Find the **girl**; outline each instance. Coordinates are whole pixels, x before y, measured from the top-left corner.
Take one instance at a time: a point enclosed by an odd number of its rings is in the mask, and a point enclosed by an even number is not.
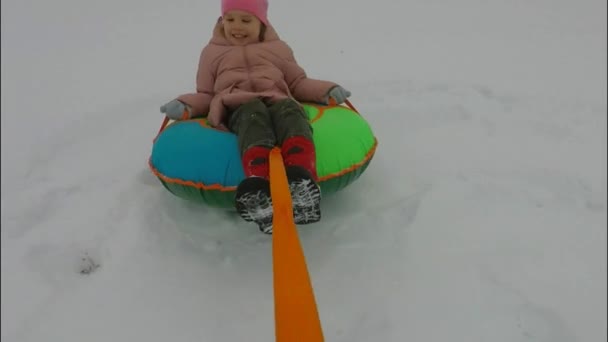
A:
[[[328,104],[332,98],[338,105],[351,95],[349,91],[332,82],[310,79],[297,63],[289,46],[280,39],[267,19],[268,0],[222,0],[222,15],[216,23],[212,37],[201,53],[196,80],[196,93],[182,95],[161,107],[161,112],[175,120],[206,116],[210,125],[218,129],[229,130],[237,135],[244,170],[246,178],[237,186],[235,206],[243,220],[256,222],[264,233],[272,233],[272,206],[269,181],[269,152],[276,145],[281,146],[281,153],[284,161],[293,204],[294,220],[296,224],[306,224],[319,221],[321,216],[320,205],[321,192],[317,182],[315,147],[312,138],[312,130],[305,112],[298,101]]]

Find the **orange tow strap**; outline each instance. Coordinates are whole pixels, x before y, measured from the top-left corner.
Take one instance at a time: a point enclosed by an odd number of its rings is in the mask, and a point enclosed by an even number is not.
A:
[[[312,286],[309,275],[304,254],[293,219],[292,202],[282,157],[279,148],[275,146],[270,153],[270,174],[271,192],[273,207],[273,233],[272,237],[275,317],[275,326],[276,342],[323,342],[324,338]]]

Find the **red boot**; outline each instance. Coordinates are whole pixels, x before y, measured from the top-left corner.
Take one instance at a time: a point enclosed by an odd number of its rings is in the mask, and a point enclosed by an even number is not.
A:
[[[242,164],[244,172],[246,177],[253,177],[251,176],[260,177],[265,179],[269,179],[269,161],[270,149],[266,147],[258,146],[253,146],[248,149],[243,153],[242,160]]]
[[[318,178],[316,170],[316,156],[313,142],[301,136],[298,136],[286,139],[281,148],[292,199],[294,222],[297,224],[306,224],[318,222],[321,217],[320,203],[321,197],[321,191],[317,182]]]
[[[316,158],[315,147],[312,141],[302,136],[295,136],[285,140],[281,148],[281,153],[286,167],[293,166],[298,166],[303,168],[310,173],[311,177],[316,181],[318,180],[316,169]]]

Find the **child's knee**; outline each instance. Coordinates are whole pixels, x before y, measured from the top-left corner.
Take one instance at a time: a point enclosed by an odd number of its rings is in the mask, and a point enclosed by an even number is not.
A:
[[[302,105],[298,102],[291,98],[287,98],[278,101],[274,103],[269,107],[269,111],[273,114],[279,115],[286,112],[291,112],[303,114],[305,111]]]
[[[248,126],[250,125],[252,121],[257,122],[258,125],[264,123],[270,126],[271,122],[270,114],[267,107],[261,100],[257,98],[243,104],[237,108],[230,114],[229,121],[229,127],[232,131],[237,132],[239,131],[239,127],[243,125]]]
[[[258,98],[255,98],[239,106],[234,112],[234,114],[240,113],[239,114],[245,113],[248,114],[255,113],[260,114],[264,114],[268,113],[268,109],[266,105]]]

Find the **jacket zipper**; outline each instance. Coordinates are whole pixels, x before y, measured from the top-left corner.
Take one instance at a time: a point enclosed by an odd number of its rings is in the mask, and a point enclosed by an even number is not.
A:
[[[246,44],[244,47],[243,45],[243,55],[245,62],[247,74],[247,77],[250,84],[251,88],[253,92],[257,92],[255,88],[255,85],[252,80],[251,75],[251,68],[247,54],[246,50],[247,48]]]

